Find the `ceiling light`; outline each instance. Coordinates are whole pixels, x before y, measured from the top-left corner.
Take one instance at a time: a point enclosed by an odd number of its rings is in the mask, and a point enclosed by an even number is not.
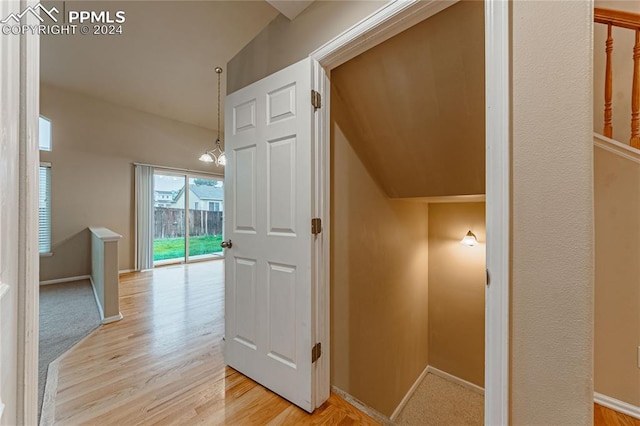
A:
[[[465,236],[460,242],[462,244],[466,246],[475,246],[478,242],[476,237],[474,233],[472,233],[470,229],[467,234]]]
[[[205,152],[200,156],[199,160],[204,162],[208,162],[209,163],[214,162],[214,160],[211,155],[207,152]]]
[[[217,82],[218,86],[217,111],[217,137],[214,148],[211,150],[207,151],[200,156],[199,160],[205,162],[210,163],[214,162],[219,166],[226,166],[226,158],[220,139],[220,86],[221,74],[223,71],[221,67],[216,67],[215,71],[217,74],[218,81]]]

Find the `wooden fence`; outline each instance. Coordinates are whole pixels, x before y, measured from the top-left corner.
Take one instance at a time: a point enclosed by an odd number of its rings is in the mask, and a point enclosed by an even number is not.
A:
[[[159,207],[155,207],[154,218],[154,239],[177,238],[181,238],[185,236],[185,209],[179,209]],[[189,210],[189,236],[221,235],[223,231],[223,212],[219,211],[195,210]]]

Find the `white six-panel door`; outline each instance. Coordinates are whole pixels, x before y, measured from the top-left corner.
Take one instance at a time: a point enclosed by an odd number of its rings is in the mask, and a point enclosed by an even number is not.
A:
[[[312,304],[312,244],[311,225],[312,203],[312,117],[314,110],[311,104],[311,61],[305,59],[226,97],[225,124],[227,165],[225,173],[225,238],[233,245],[225,251],[225,360],[227,364],[309,412],[314,410],[311,350],[315,331]]]

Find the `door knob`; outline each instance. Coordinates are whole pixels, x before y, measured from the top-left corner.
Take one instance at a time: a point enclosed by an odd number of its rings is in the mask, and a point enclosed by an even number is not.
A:
[[[221,245],[222,248],[232,248],[232,241],[230,240],[226,241],[222,241],[220,245]]]

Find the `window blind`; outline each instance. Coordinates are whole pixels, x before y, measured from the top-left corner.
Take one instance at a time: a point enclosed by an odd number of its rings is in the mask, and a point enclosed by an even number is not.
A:
[[[40,166],[39,169],[39,253],[47,253],[51,252],[51,170],[50,166]]]

